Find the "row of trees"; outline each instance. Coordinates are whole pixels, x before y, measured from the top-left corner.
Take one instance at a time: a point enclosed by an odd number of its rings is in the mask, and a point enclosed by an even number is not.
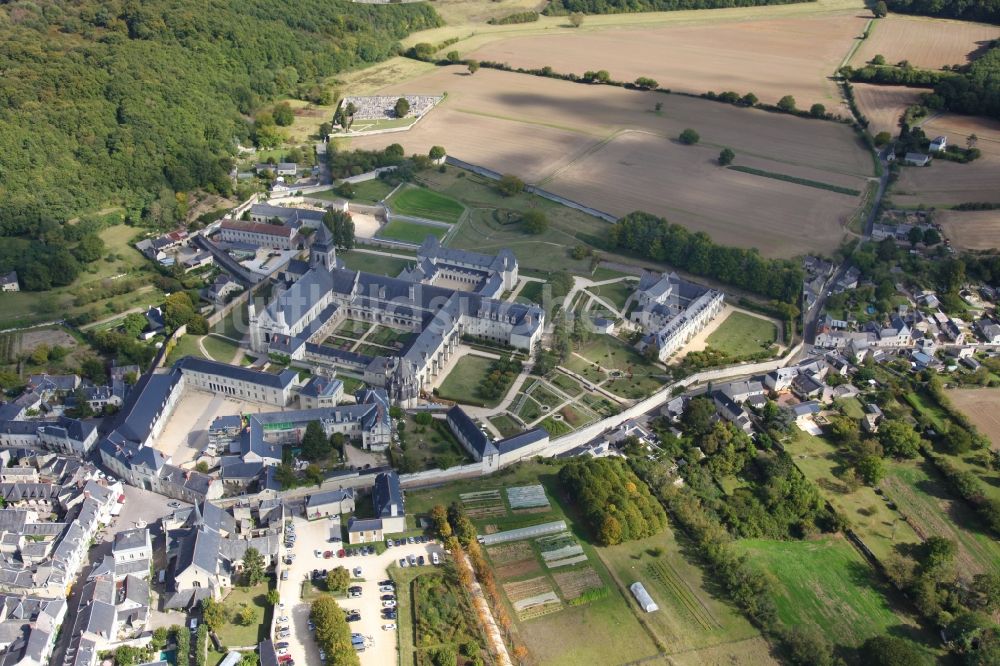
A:
[[[327,663],[339,666],[359,666],[360,662],[357,653],[352,644],[350,627],[347,623],[345,614],[332,596],[322,595],[311,603],[310,617],[316,628],[314,634],[318,645],[326,654]]]
[[[966,0],[886,0],[885,4],[894,12],[917,14],[991,23],[1000,23],[1000,3],[996,0],[977,0],[973,2]]]
[[[576,12],[587,14],[602,14],[699,9],[710,9],[726,7],[747,7],[791,3],[803,0],[552,0],[543,12],[547,15],[564,15]]]
[[[334,242],[337,248],[348,250],[353,249],[355,242],[355,226],[350,212],[339,210],[328,210],[323,217],[323,222],[330,231],[333,237]]]
[[[666,517],[662,507],[650,493],[645,483],[637,477],[624,462],[616,458],[601,458],[564,466],[559,473],[559,479],[580,509],[596,540],[603,545],[613,545],[650,536],[659,532],[666,526]]]
[[[510,356],[506,356],[495,360],[490,364],[487,375],[481,379],[477,390],[479,397],[489,401],[496,400],[502,397],[510,387],[514,379],[522,370],[522,362]]]
[[[608,244],[649,259],[664,262],[693,274],[713,279],[767,297],[794,304],[800,296],[803,274],[801,266],[792,261],[762,258],[756,249],[745,249],[716,245],[705,232],[693,233],[681,225],[673,224],[663,218],[640,211],[621,217],[608,231]]]

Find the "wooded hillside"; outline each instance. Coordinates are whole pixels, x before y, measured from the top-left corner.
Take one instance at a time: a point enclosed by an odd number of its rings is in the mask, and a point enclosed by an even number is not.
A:
[[[251,116],[263,102],[286,95],[308,98],[320,78],[395,54],[398,40],[412,31],[439,25],[440,20],[428,4],[369,5],[340,0],[78,0],[40,0],[0,4],[0,235],[18,235],[32,228],[41,218],[61,221],[75,213],[113,203],[140,213],[155,199],[200,186],[223,191],[228,187],[226,155],[233,151],[237,141],[249,141]]]

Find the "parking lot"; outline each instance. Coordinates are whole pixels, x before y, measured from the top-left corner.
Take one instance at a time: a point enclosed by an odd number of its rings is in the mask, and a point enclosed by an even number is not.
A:
[[[318,648],[308,627],[309,617],[309,603],[301,598],[303,582],[309,579],[313,569],[330,570],[342,565],[352,572],[352,586],[361,586],[361,596],[354,598],[337,598],[338,604],[346,610],[358,610],[362,620],[350,623],[351,632],[361,634],[369,638],[369,645],[359,656],[363,666],[381,666],[398,662],[396,631],[382,629],[383,625],[397,623],[397,620],[382,619],[382,603],[378,582],[389,578],[389,566],[397,565],[400,558],[424,556],[426,566],[431,566],[431,553],[436,552],[440,558],[444,555],[441,546],[434,542],[407,544],[386,549],[383,554],[337,558],[336,553],[344,544],[329,542],[333,521],[326,519],[311,521],[296,516],[293,521],[297,538],[293,550],[295,557],[291,565],[281,565],[288,573],[288,580],[279,580],[282,607],[276,615],[289,617],[291,624],[289,637],[282,639],[275,638],[275,642],[287,642],[289,651],[297,666],[320,664]],[[321,555],[330,550],[334,556],[328,560]],[[355,567],[361,568],[360,576],[354,577]],[[318,558],[315,553],[316,549],[322,553]]]

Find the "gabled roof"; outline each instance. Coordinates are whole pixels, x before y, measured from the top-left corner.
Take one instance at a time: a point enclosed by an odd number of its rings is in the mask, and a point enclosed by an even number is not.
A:
[[[190,371],[216,375],[265,387],[284,390],[294,383],[298,373],[292,370],[285,370],[276,375],[271,373],[253,370],[248,368],[192,356],[186,356],[175,363],[174,367],[182,371]]]
[[[248,222],[233,220],[223,220],[220,226],[221,229],[225,229],[278,237],[289,238],[295,233],[295,228],[278,225]]]
[[[398,474],[394,470],[376,475],[373,497],[375,512],[380,518],[403,515],[404,511],[403,502],[403,497]]]
[[[479,428],[474,421],[459,405],[455,405],[445,414],[449,424],[456,429],[466,441],[476,452],[480,458],[485,458],[498,452],[491,439]]]

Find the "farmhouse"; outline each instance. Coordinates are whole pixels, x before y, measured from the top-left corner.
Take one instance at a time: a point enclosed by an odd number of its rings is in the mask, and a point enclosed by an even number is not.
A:
[[[1000,324],[987,318],[982,318],[976,322],[975,326],[983,340],[988,344],[1000,344]]]
[[[383,540],[384,536],[405,531],[405,515],[403,495],[398,476],[395,471],[378,473],[373,491],[373,502],[376,515],[375,519],[361,519],[353,516],[348,523],[349,544],[364,543]]]
[[[11,271],[11,272],[0,277],[0,289],[4,292],[16,292],[20,290],[18,276],[16,271]]]
[[[944,136],[937,136],[934,140],[930,142],[929,149],[932,152],[941,152],[945,150],[947,145],[947,138]]]
[[[651,346],[655,347],[657,359],[663,362],[712,321],[722,311],[724,298],[721,292],[703,287],[683,280],[675,273],[657,275],[646,271],[641,278],[635,297],[638,307],[632,314],[632,321],[643,327],[647,334],[638,344],[641,351]]]
[[[258,354],[280,353],[296,360],[306,360],[323,369],[344,368],[363,373],[366,383],[385,388],[391,400],[410,405],[427,383],[445,371],[463,335],[480,338],[526,350],[533,349],[544,328],[544,311],[536,306],[498,301],[478,294],[339,268],[334,246],[326,236],[320,236],[325,226],[318,231],[310,249],[310,264],[292,266],[286,270],[270,304],[261,311],[251,304],[249,310],[251,347]],[[332,330],[347,318],[381,324],[418,333],[404,348],[392,355],[374,357],[342,351],[322,344]],[[516,264],[511,256],[501,255],[498,266],[508,271],[511,279],[516,279]],[[440,254],[457,267],[462,255]]]
[[[219,239],[226,242],[243,243],[264,247],[287,250],[296,249],[300,246],[297,228],[288,226],[231,220],[224,220],[220,225]]]

